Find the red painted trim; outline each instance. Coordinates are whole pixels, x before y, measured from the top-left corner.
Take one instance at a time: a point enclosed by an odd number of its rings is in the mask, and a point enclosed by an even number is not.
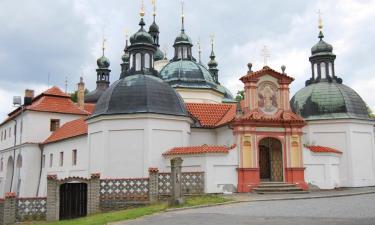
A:
[[[251,192],[253,188],[257,187],[259,185],[260,181],[260,175],[259,168],[237,168],[238,177],[238,181],[237,190],[239,193]]]
[[[304,172],[305,168],[301,167],[296,167],[298,168],[285,168],[286,180],[284,180],[288,183],[292,183],[295,184],[300,187],[304,190],[308,190],[308,186],[305,181],[304,178]]]

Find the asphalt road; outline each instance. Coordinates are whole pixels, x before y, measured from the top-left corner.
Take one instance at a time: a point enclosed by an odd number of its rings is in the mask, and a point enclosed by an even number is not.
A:
[[[367,194],[365,195],[351,196],[331,198],[313,199],[272,201],[262,202],[252,202],[204,208],[163,213],[146,217],[132,221],[120,223],[125,225],[202,225],[200,224],[214,225],[309,225],[375,225],[375,194]]]

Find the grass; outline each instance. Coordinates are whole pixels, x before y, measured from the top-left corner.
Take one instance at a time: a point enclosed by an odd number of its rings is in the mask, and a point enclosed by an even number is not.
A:
[[[170,207],[165,203],[158,204],[129,209],[118,211],[104,213],[100,213],[77,219],[69,220],[65,220],[53,222],[48,222],[40,221],[23,223],[21,224],[28,225],[90,225],[104,225],[113,222],[135,219],[144,216],[153,214],[164,211]],[[189,207],[193,206],[214,204],[226,202],[232,200],[221,196],[213,195],[204,195],[202,196],[198,196],[190,197],[186,198],[185,204],[181,206],[178,206],[178,208],[185,207]]]
[[[215,195],[204,195],[202,196],[198,196],[186,198],[184,204],[180,206],[176,206],[179,208],[184,207],[189,207],[202,205],[206,205],[222,203],[230,201],[232,199],[221,197],[223,196]]]

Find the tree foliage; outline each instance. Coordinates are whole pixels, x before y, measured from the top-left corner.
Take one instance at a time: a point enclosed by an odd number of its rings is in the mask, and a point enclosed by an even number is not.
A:
[[[237,102],[238,102],[244,99],[244,90],[240,90],[242,91],[238,91],[236,96],[235,99]]]
[[[78,91],[74,91],[76,92],[70,93],[71,99],[73,102],[77,102],[78,100],[78,94],[77,96]],[[85,89],[85,95],[89,93],[89,90],[87,89]]]

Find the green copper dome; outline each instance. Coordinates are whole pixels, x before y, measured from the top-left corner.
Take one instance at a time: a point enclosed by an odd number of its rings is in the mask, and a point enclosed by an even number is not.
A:
[[[170,84],[173,88],[179,87],[186,88],[209,89],[213,89],[223,94],[224,94],[224,90],[218,88],[218,85],[214,81],[210,72],[201,64],[194,61],[188,60],[180,60],[176,61],[173,61],[169,63],[160,71],[160,75],[162,79]]]
[[[332,45],[327,43],[323,40],[324,36],[322,32],[323,31],[320,31],[319,36],[320,39],[319,42],[312,47],[311,50],[312,55],[320,54],[321,53],[325,54],[329,53],[328,54],[333,52],[333,48]]]
[[[181,32],[175,39],[174,45],[182,44],[186,44],[193,45],[192,42],[192,41],[189,36],[184,33],[186,32]]]
[[[130,41],[132,45],[137,44],[154,44],[152,36],[147,32],[146,31],[146,30],[142,27],[146,25],[145,24],[143,20],[143,18],[141,18],[141,20],[139,24],[141,27],[135,34],[131,36]]]
[[[159,26],[156,24],[155,19],[154,21],[149,28],[149,33],[153,33],[151,32],[155,33],[159,33]]]
[[[108,58],[103,55],[104,56],[100,57],[97,61],[97,64],[99,68],[108,68],[110,66],[110,62]]]
[[[154,56],[154,61],[157,61],[165,59],[164,58],[164,54],[158,47],[157,49]]]
[[[317,83],[311,84],[303,88],[295,94],[290,103],[293,111],[308,120],[333,119],[369,119],[366,104],[358,94],[351,88],[345,85],[334,82],[321,82]]]

